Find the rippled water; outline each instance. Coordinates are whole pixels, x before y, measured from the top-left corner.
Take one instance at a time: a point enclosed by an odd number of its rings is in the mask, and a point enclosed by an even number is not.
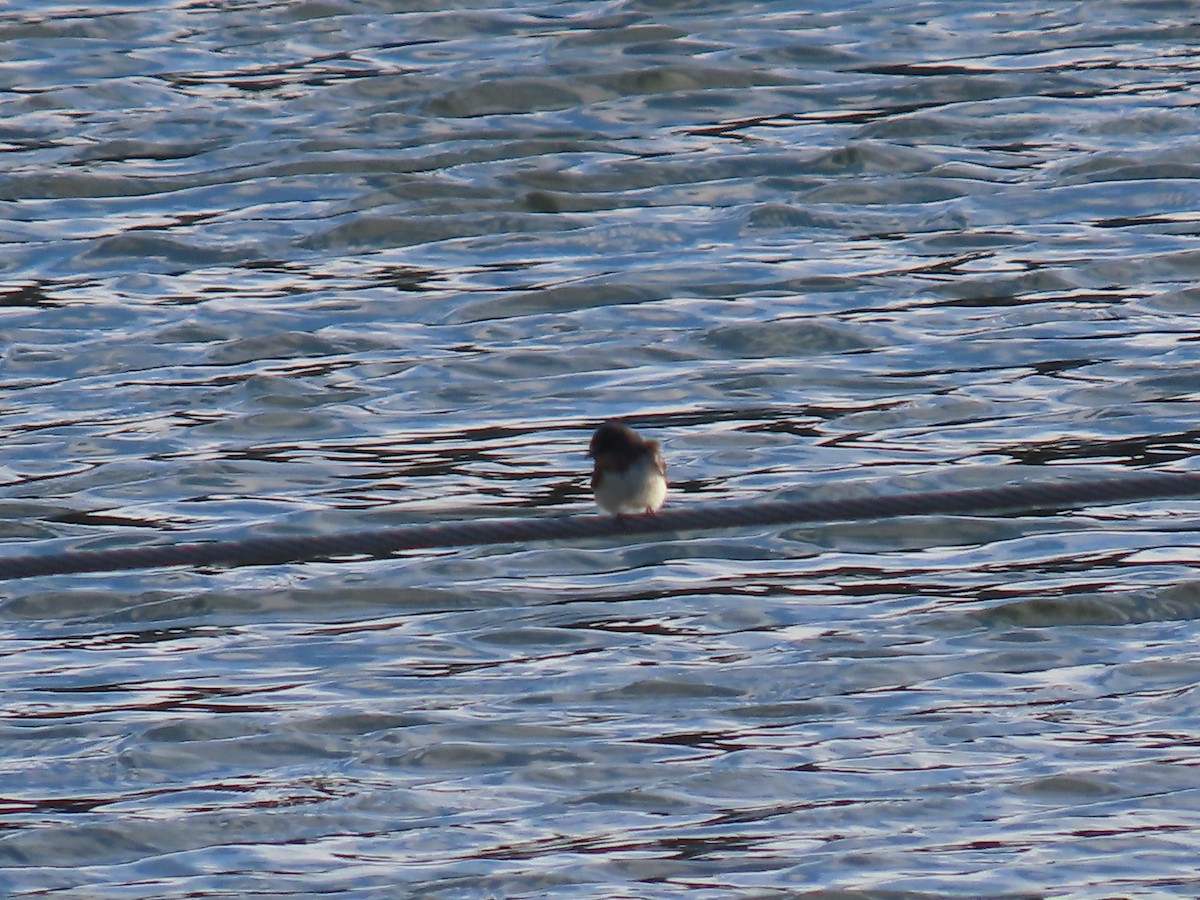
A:
[[[588,3],[422,5],[382,1],[25,3],[0,11],[1,481],[3,552],[121,546],[198,532],[240,536],[591,508],[583,450],[596,421],[620,414],[665,443],[674,503],[984,484],[1132,467],[1189,468],[1197,448],[1200,23],[1187,3],[832,4]],[[0,885],[8,895],[151,897],[332,894],[449,897],[857,896],[1196,896],[1199,587],[1194,578],[1200,503],[1165,501],[1052,515],[913,520],[413,554],[399,560],[33,579],[4,585]]]

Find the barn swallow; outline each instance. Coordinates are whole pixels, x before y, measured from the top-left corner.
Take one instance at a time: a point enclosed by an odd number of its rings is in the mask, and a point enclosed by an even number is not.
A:
[[[611,421],[603,424],[594,433],[590,442],[588,454],[594,461],[591,483],[597,504],[604,510],[617,515],[654,513],[663,506],[667,490],[666,469],[658,441],[644,439],[634,430],[619,422]]]

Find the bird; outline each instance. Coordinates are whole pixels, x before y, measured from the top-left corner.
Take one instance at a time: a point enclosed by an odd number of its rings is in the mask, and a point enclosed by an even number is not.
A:
[[[659,443],[653,440],[644,439],[633,429],[618,421],[607,421],[592,434],[588,454],[594,461],[591,483],[596,502],[604,511],[620,516],[624,514],[653,514],[664,505],[667,490],[666,469]]]

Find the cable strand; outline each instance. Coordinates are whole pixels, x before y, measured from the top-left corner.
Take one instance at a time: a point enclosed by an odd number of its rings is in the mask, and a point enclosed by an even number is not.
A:
[[[644,516],[567,515],[542,518],[513,518],[437,523],[325,535],[209,541],[112,549],[0,557],[0,581],[42,576],[186,566],[228,566],[269,565],[343,556],[383,557],[400,551],[608,537],[629,537],[654,533],[935,515],[991,514],[1038,509],[1049,510],[1200,495],[1200,473],[1155,473],[1124,477],[1060,482],[1037,482],[996,487],[803,501],[770,501],[675,508]]]

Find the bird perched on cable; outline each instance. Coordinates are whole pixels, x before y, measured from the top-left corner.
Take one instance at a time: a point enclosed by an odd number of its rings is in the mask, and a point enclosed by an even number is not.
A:
[[[587,454],[595,461],[591,482],[597,504],[606,511],[617,515],[654,513],[663,506],[667,492],[666,469],[658,441],[643,439],[637,432],[620,422],[612,421],[603,424],[593,433]]]

